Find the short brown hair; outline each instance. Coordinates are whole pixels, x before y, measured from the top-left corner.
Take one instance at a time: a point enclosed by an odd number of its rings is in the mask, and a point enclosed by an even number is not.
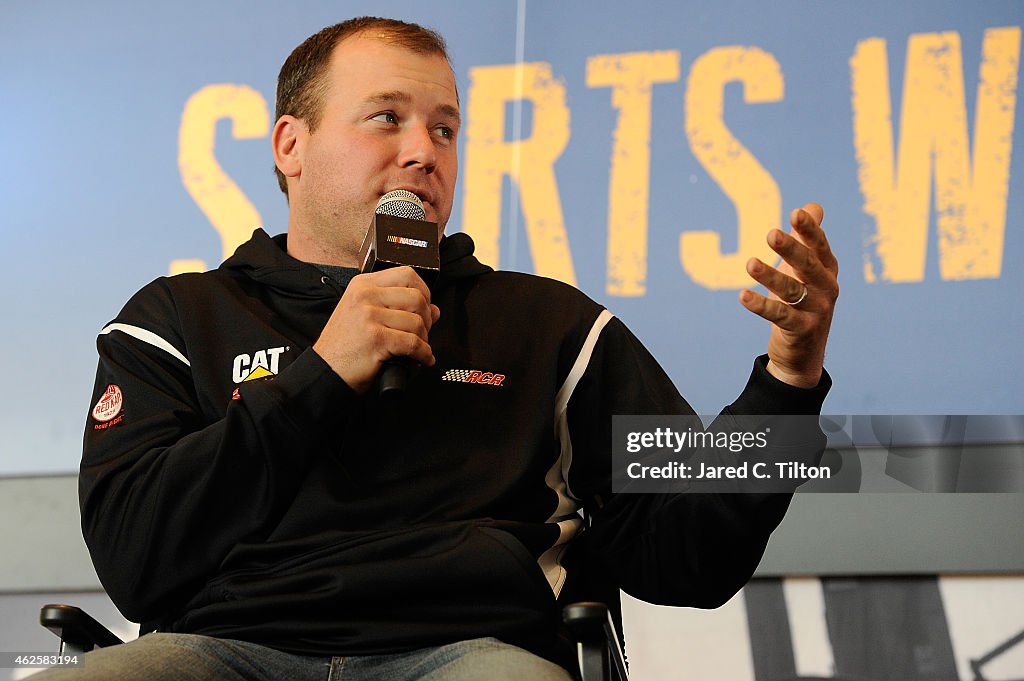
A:
[[[421,54],[440,54],[450,63],[445,41],[439,33],[416,24],[380,17],[358,17],[328,27],[311,36],[292,51],[280,70],[277,85],[275,121],[284,115],[291,115],[305,122],[310,132],[315,131],[319,124],[328,84],[326,75],[333,50],[344,39],[359,33],[371,33],[373,37]],[[285,176],[274,166],[280,188],[287,197],[288,191]]]

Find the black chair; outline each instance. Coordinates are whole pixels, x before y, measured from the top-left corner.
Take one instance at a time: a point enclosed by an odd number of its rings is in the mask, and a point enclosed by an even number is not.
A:
[[[563,621],[572,638],[576,640],[581,681],[628,681],[628,675],[623,652],[618,634],[609,609],[604,603],[594,602],[579,602],[565,605],[562,612]]]
[[[562,610],[563,621],[572,639],[576,641],[581,681],[629,681],[619,637],[608,608],[604,603],[590,602],[579,602],[566,605]],[[110,647],[124,642],[104,626],[81,609],[75,606],[62,604],[48,604],[41,608],[40,623],[60,638],[60,655],[67,655],[87,652],[97,648]]]
[[[59,604],[49,604],[42,607],[40,613],[40,623],[60,638],[59,655],[70,655],[88,652],[97,648],[108,647],[124,643],[120,638],[80,608],[71,605]]]

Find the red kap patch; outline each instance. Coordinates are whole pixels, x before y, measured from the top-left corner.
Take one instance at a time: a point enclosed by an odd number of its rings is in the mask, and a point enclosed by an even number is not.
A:
[[[101,423],[106,423],[114,419],[121,412],[123,405],[123,395],[121,389],[116,385],[110,384],[92,410],[92,415],[95,420]]]

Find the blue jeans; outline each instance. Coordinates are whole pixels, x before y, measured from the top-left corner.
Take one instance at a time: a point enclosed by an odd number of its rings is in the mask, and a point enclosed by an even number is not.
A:
[[[86,653],[82,668],[51,669],[32,676],[33,681],[95,680],[144,681],[176,680],[217,681],[517,681],[524,679],[543,681],[571,681],[572,676],[562,668],[525,650],[489,637],[395,654],[339,657],[312,657],[287,654],[261,645],[191,634],[151,633],[126,644]]]

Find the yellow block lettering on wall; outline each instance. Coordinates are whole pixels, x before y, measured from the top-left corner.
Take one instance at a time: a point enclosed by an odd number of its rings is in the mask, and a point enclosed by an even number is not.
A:
[[[908,39],[901,105],[898,151],[895,158],[886,42],[878,37],[861,41],[850,61],[854,136],[865,212],[874,219],[875,229],[867,245],[864,274],[866,281],[919,282],[924,280],[930,210],[931,181],[934,170],[940,276],[945,280],[998,278],[1001,272],[1021,35],[1020,27],[987,29],[984,38],[975,110],[973,160],[969,142],[960,34],[954,32],[915,34]]]
[[[778,227],[781,219],[781,195],[775,179],[748,150],[730,132],[723,119],[725,85],[733,80],[743,83],[745,102],[752,103],[781,101],[784,94],[784,80],[778,61],[770,54],[756,47],[725,46],[712,49],[697,59],[691,67],[685,97],[686,134],[694,155],[736,207],[738,236],[736,253],[722,253],[720,235],[713,231],[699,231],[681,234],[679,248],[681,265],[694,281],[710,289],[727,289],[740,288],[749,285],[744,263],[751,257],[757,257],[771,264],[778,258],[767,245],[765,238],[769,229]]]
[[[645,294],[648,250],[648,226],[652,89],[654,83],[677,82],[680,76],[679,51],[661,51],[593,56],[587,62],[587,87],[612,87],[612,104],[620,113],[614,134],[609,183],[607,281],[606,291],[612,296],[641,296]]]
[[[220,235],[223,259],[227,257],[263,223],[256,209],[216,160],[215,153],[216,123],[225,117],[232,121],[232,134],[235,139],[247,139],[265,137],[269,132],[269,115],[266,101],[260,93],[246,85],[224,84],[211,84],[197,91],[187,100],[181,117],[178,164],[183,183],[190,195]],[[171,273],[206,269],[203,260],[182,260],[171,262]]]
[[[552,76],[550,64],[538,63],[476,67],[470,69],[470,87],[467,101],[463,217],[463,229],[473,236],[477,244],[477,254],[481,261],[496,267],[499,263],[502,179],[507,174],[518,187],[535,272],[575,285],[576,279],[564,221],[554,167],[570,138],[570,115],[566,102],[564,85]],[[529,100],[533,106],[531,135],[526,139],[506,141],[504,135],[506,124],[505,104],[517,100]]]

